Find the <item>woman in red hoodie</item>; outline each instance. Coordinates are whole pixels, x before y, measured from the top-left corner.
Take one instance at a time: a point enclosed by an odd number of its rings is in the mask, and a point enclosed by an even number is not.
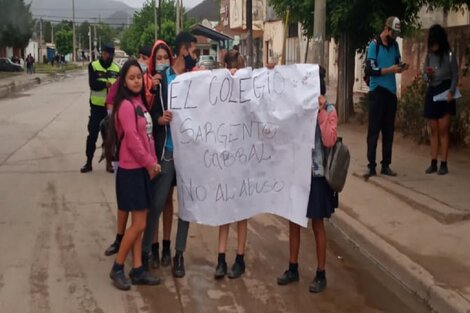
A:
[[[168,133],[170,132],[167,119],[169,113],[167,104],[169,80],[173,58],[171,49],[163,40],[157,40],[154,44],[152,50],[151,55],[148,61],[148,68],[145,77],[146,91],[146,95],[149,106],[149,110],[153,121],[153,133],[155,140],[155,152],[160,165],[165,157],[165,153]],[[143,254],[142,256],[144,267],[150,268],[150,262],[153,268],[158,268],[160,264],[159,252],[158,233],[159,216],[163,211],[163,236],[161,262],[162,266],[169,266],[171,262],[170,238],[173,215],[173,190],[176,183],[176,179],[172,179],[170,186],[161,181],[166,181],[166,176],[162,175],[156,180],[152,182],[152,191],[154,199],[147,218],[147,224],[143,239]]]
[[[115,128],[116,137],[119,142],[119,167],[116,177],[116,190],[118,209],[122,211],[132,212],[132,225],[126,230],[113,266],[109,276],[117,288],[123,290],[130,290],[130,284],[124,273],[124,263],[128,254],[132,249],[133,255],[133,267],[129,274],[133,284],[155,285],[159,283],[159,279],[150,275],[142,266],[141,258],[142,242],[142,234],[146,226],[147,211],[151,204],[150,181],[159,174],[160,168],[155,155],[154,139],[152,133],[152,120],[147,109],[143,79],[143,72],[136,60],[129,60],[123,66],[111,117],[111,126]],[[108,152],[115,143],[110,140]]]

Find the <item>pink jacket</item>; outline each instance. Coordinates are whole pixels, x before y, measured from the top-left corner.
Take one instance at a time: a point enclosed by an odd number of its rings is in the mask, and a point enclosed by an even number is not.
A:
[[[119,167],[126,169],[149,168],[158,162],[155,154],[154,140],[152,134],[152,127],[144,116],[140,116],[137,112],[147,112],[147,110],[139,97],[134,97],[132,101],[126,100],[123,101],[116,116],[116,127],[118,138],[123,138],[121,144],[119,154]]]
[[[317,121],[319,125],[321,132],[322,138],[322,142],[325,147],[328,148],[332,147],[335,143],[337,138],[337,113],[333,106],[331,106],[331,112],[329,112],[325,109],[321,110],[318,114]]]

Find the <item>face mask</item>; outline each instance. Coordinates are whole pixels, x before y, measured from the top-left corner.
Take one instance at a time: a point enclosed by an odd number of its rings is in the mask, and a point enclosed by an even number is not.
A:
[[[155,67],[155,71],[158,72],[163,72],[169,67],[169,63],[166,63],[162,64],[156,64]]]
[[[184,56],[185,64],[186,71],[187,70],[191,70],[196,66],[197,62],[197,60],[192,58],[193,57],[189,54],[186,56]]]
[[[144,74],[147,70],[147,64],[145,63],[140,63],[139,61],[139,64]]]

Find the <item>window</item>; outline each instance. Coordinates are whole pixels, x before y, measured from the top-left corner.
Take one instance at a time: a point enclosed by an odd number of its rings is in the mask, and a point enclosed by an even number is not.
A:
[[[298,24],[296,23],[289,23],[288,28],[288,38],[298,37]]]

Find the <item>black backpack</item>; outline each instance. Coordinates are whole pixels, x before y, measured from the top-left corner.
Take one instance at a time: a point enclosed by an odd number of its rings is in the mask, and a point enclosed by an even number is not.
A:
[[[367,86],[369,86],[370,82],[370,75],[371,77],[372,70],[371,66],[367,64],[367,60],[368,50],[371,43],[374,42],[376,45],[376,50],[375,59],[377,63],[378,64],[377,60],[380,46],[382,45],[381,42],[380,37],[375,37],[370,41],[365,51],[363,65],[364,70],[364,74],[363,78]],[[395,40],[394,43],[394,48],[398,51],[399,49],[398,44]],[[398,64],[400,60],[396,60],[395,63]]]

